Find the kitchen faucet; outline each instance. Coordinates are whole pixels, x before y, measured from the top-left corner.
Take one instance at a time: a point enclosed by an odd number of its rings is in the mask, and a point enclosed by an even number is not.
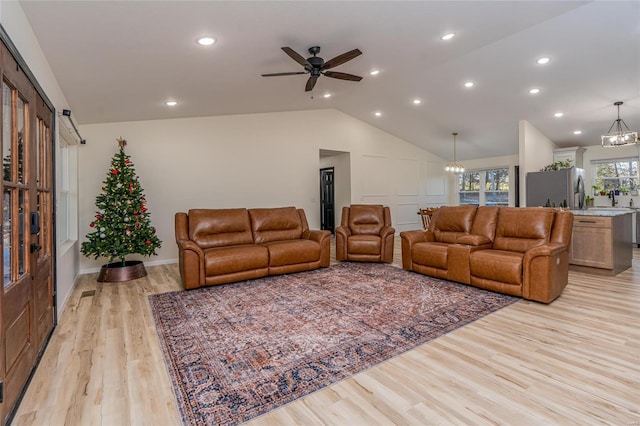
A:
[[[611,199],[611,206],[614,207],[615,207],[618,202],[615,198],[615,195],[613,190],[611,190],[609,194],[609,198]]]

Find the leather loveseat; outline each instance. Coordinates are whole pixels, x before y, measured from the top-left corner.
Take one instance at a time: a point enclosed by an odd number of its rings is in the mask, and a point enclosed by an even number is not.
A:
[[[549,303],[559,296],[568,282],[569,246],[573,222],[573,213],[566,211],[558,211],[548,208],[525,208],[477,206],[444,206],[435,211],[428,230],[406,231],[401,233],[403,268],[409,270],[535,301]]]
[[[279,208],[247,209],[191,209],[188,213],[180,212],[175,214],[175,233],[179,251],[179,266],[181,278],[185,289],[189,289],[257,278],[273,275],[306,271],[330,266],[330,231],[309,230],[304,210],[293,207]]]

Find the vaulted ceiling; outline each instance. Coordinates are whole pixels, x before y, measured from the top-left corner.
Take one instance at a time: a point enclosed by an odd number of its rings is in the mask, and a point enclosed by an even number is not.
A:
[[[459,160],[514,154],[518,152],[518,120],[527,120],[560,146],[595,146],[616,117],[615,101],[624,101],[620,115],[633,130],[640,130],[640,1],[350,1],[22,1],[21,5],[79,124],[331,108],[337,109],[450,160],[452,156],[452,131],[457,131]],[[357,47],[363,54],[333,70],[364,76],[360,83],[321,77],[311,93],[304,90],[308,75],[261,78],[263,74],[304,70],[280,49],[286,45],[306,57],[308,47],[321,46],[320,56],[327,60]],[[196,37],[212,35],[217,42],[207,48],[196,44]],[[443,42],[441,35],[455,33],[453,39]],[[550,59],[544,66],[535,62],[542,56]],[[165,100],[177,100],[177,106],[166,107]],[[541,89],[537,95],[529,94],[531,88]],[[463,85],[468,81],[476,83],[471,89]],[[380,71],[375,77],[368,74],[375,69]]]

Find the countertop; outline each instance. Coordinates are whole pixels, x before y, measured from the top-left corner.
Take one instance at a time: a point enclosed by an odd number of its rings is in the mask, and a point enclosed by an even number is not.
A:
[[[627,207],[595,207],[584,210],[571,210],[572,213],[577,216],[601,216],[612,217],[619,216],[627,214],[632,214],[638,209],[634,207],[631,208]]]

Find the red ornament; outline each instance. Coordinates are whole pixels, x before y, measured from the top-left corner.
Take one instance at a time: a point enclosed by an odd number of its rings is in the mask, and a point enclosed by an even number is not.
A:
[[[101,220],[101,216],[102,215],[99,214],[95,215],[95,218],[99,220],[100,218]]]
[[[93,228],[95,225],[92,221],[89,225],[89,226]]]
[[[138,213],[137,209],[136,211],[135,209],[133,212],[134,215],[137,215]]]
[[[117,175],[118,174],[118,170],[117,169],[113,169],[112,172],[113,175]]]
[[[133,186],[131,182],[129,185],[129,189],[130,193],[133,192]]]
[[[128,164],[130,163],[130,161],[127,157],[127,159],[125,159],[125,163]]]
[[[145,243],[147,245],[151,245],[151,241],[150,240],[146,240]]]
[[[141,210],[143,213],[147,211],[147,208],[143,206],[142,206]]]

